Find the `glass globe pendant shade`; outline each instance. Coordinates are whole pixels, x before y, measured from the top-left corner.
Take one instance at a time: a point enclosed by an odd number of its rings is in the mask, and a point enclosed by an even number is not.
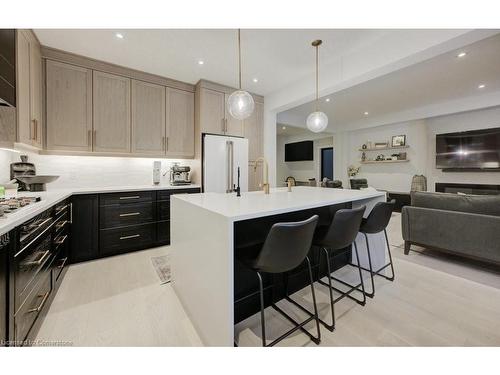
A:
[[[318,133],[323,131],[327,128],[328,122],[328,118],[326,114],[320,111],[317,111],[312,113],[307,117],[306,124],[308,129],[313,132]]]
[[[241,120],[248,118],[254,110],[255,105],[253,97],[247,92],[242,90],[237,90],[230,95],[228,99],[228,111],[230,115],[236,119]]]

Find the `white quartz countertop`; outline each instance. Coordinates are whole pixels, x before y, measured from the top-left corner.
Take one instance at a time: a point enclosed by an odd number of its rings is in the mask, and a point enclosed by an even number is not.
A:
[[[41,201],[22,208],[17,211],[0,217],[0,235],[6,233],[49,208],[56,204],[73,195],[80,194],[94,194],[133,191],[145,191],[166,190],[177,189],[200,188],[200,185],[192,184],[190,185],[153,185],[131,186],[95,187],[87,187],[63,189],[54,189],[42,192],[18,192],[17,197],[26,196],[41,197]]]
[[[205,209],[229,218],[234,221],[244,220],[259,217],[295,211],[312,208],[385,196],[385,192],[377,191],[373,189],[359,190],[325,188],[317,187],[304,187],[301,186],[292,188],[292,192],[288,192],[286,188],[279,188],[271,189],[270,194],[266,195],[262,191],[241,193],[241,197],[237,197],[234,193],[229,194],[217,193],[205,193],[173,196],[173,199],[179,199]]]

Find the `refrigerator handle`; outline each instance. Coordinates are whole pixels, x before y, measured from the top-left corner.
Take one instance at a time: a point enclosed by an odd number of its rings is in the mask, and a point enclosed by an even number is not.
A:
[[[233,142],[231,141],[227,141],[226,143],[227,159],[226,158],[227,166],[227,184],[226,193],[229,193],[233,191],[233,173],[234,155]]]

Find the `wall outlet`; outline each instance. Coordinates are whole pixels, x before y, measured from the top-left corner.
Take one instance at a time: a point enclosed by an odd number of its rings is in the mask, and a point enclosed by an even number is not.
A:
[[[161,161],[154,161],[153,164],[153,182],[154,184],[158,184],[160,183],[161,175]]]

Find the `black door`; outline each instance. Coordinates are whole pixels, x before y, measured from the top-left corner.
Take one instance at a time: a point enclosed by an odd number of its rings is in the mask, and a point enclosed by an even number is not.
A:
[[[98,215],[98,194],[91,195],[77,195],[72,197],[72,222],[71,245],[71,254],[70,256],[71,262],[78,262],[98,258],[98,232],[99,228]]]
[[[326,177],[330,180],[333,180],[333,148],[331,147],[329,148],[322,148],[321,151],[321,180]]]

